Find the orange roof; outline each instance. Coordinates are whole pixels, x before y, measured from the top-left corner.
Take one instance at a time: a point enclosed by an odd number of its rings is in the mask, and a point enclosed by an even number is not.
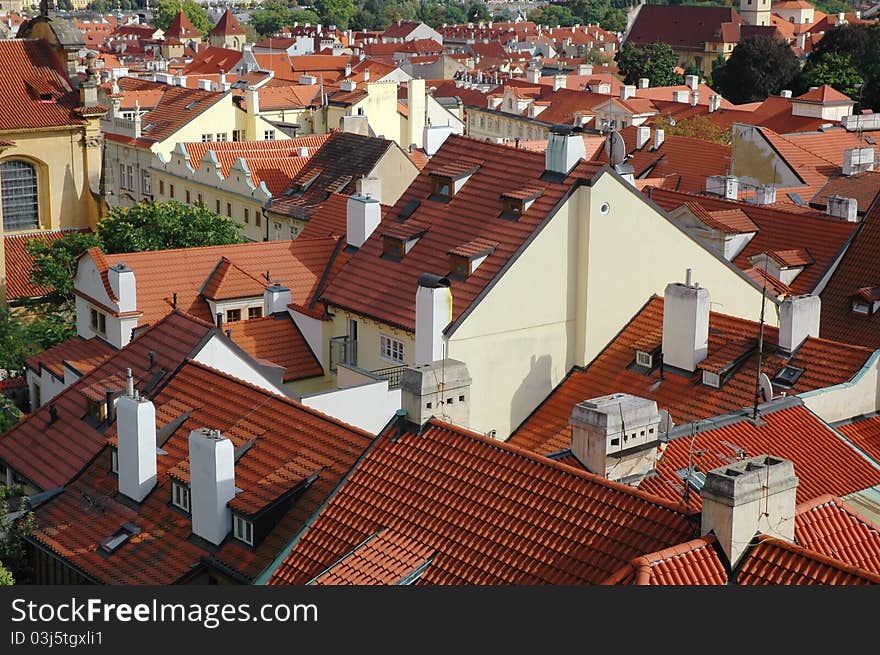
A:
[[[64,365],[67,364],[81,374],[86,374],[102,363],[117,350],[106,342],[96,337],[86,340],[78,336],[30,357],[25,362],[27,367],[39,375],[44,368],[49,371],[60,380],[64,380]]]
[[[823,105],[844,103],[845,104],[856,104],[853,100],[844,94],[838,91],[828,84],[824,84],[794,98],[795,101],[803,102],[818,103]]]
[[[853,566],[857,566],[880,575],[880,529],[845,505],[840,499],[830,495],[826,495],[798,505],[796,516],[796,537],[800,545]]]
[[[556,204],[578,178],[595,174],[600,166],[584,162],[565,182],[541,182],[545,161],[543,154],[451,135],[400,198],[382,224],[354,255],[342,274],[331,282],[323,296],[327,302],[408,330],[414,330],[415,296],[418,277],[425,272],[446,275],[449,271],[448,251],[477,238],[486,238],[501,244],[468,279],[452,279],[453,321],[458,320],[553,210]],[[414,223],[432,227],[400,261],[379,258],[382,251],[382,234],[395,226],[406,226]],[[463,172],[465,161],[481,160],[481,165],[448,203],[431,199],[433,173]],[[516,222],[501,217],[503,206],[501,194],[541,183],[546,190]],[[404,223],[398,217],[405,207],[418,205]]]
[[[226,300],[262,296],[267,283],[246,272],[231,262],[227,257],[223,256],[215,269],[208,277],[201,291],[202,295],[209,300]]]
[[[407,553],[411,556],[430,550],[436,553],[416,584],[584,584],[600,582],[636,556],[666,548],[693,537],[693,529],[685,516],[674,506],[626,485],[618,484],[440,421],[431,420],[420,433],[406,432],[396,437],[396,425],[383,435],[350,474],[346,482],[294,544],[284,561],[272,574],[267,584],[302,584],[328,569],[382,527],[404,536],[423,550]]]
[[[183,67],[182,74],[189,76],[196,76],[204,74],[217,74],[221,72],[230,72],[242,59],[242,53],[237,50],[211,46],[200,52],[187,64]]]
[[[716,540],[714,536],[708,535],[646,555],[634,559],[606,580],[602,584],[657,585],[727,585],[728,575],[724,565],[716,550]]]
[[[880,416],[876,416],[869,418],[860,420],[837,427],[836,429],[876,461],[880,461]]]
[[[162,446],[164,454],[158,457],[158,486],[135,508],[118,500],[118,479],[110,471],[110,454],[106,437],[101,437],[100,456],[89,464],[83,463],[83,473],[60,494],[37,509],[38,525],[33,537],[45,547],[97,581],[108,584],[172,584],[186,577],[207,561],[251,579],[263,570],[323,503],[373,437],[283,397],[275,395],[190,360],[152,397],[158,425],[176,425]],[[230,504],[247,517],[252,516],[251,507],[263,508],[305,484],[305,489],[271,525],[265,537],[251,548],[231,536],[216,549],[206,549],[191,539],[191,518],[170,506],[172,481],[169,473],[181,466],[188,471],[189,431],[207,426],[219,429],[238,449],[248,444],[235,462],[235,485],[242,490]],[[138,535],[130,539],[120,551],[105,557],[98,545],[127,521],[141,529]],[[303,477],[303,471],[318,475],[310,485]],[[84,503],[84,496],[96,500],[93,504]]]
[[[676,424],[721,415],[750,405],[754,402],[756,356],[755,347],[758,331],[758,323],[714,312],[710,314],[708,353],[710,357],[737,337],[735,352],[729,354],[727,363],[731,364],[741,356],[746,357],[720,388],[715,389],[702,384],[702,372],[698,369],[692,376],[666,374],[661,381],[659,366],[647,375],[631,369],[638,349],[649,351],[662,343],[663,298],[652,298],[613,341],[584,369],[574,368],[568,376],[512,435],[509,442],[543,454],[558,452],[570,448],[571,434],[568,422],[574,406],[581,401],[615,392],[627,393],[655,400],[660,408],[668,410]],[[851,380],[872,354],[870,350],[811,337],[804,342],[793,358],[786,357],[774,348],[778,334],[777,328],[765,325],[762,370],[772,378],[786,365],[803,368],[804,372],[786,393],[793,395]]]
[[[758,535],[758,545],[752,549],[737,576],[737,584],[744,585],[853,585],[880,584],[880,576],[846,564],[791,543],[765,535]]]
[[[865,213],[880,193],[880,171],[864,171],[856,175],[832,177],[809,201],[811,205],[815,205],[823,208],[827,207],[828,197],[836,195],[857,200],[857,213]]]
[[[228,7],[210,32],[210,36],[226,36],[239,35],[243,36],[247,34],[229,8]]]
[[[175,39],[184,40],[199,37],[201,37],[201,33],[195,28],[185,13],[180,10],[164,33],[166,41],[170,39]]]
[[[271,316],[225,324],[225,328],[231,331],[231,339],[256,360],[263,360],[282,367],[284,371],[281,381],[286,382],[323,375],[324,371],[301,332],[288,313],[277,316]]]
[[[262,110],[270,110],[292,108],[300,108],[320,104],[320,95],[321,89],[320,85],[283,84],[269,86],[264,86],[259,89],[259,102]]]
[[[197,116],[222,100],[227,94],[166,85],[159,85],[163,93],[155,108],[145,114],[142,118],[141,140],[146,148],[151,143],[161,141],[172,135],[190,122]]]
[[[46,295],[51,291],[47,288],[31,282],[30,276],[33,271],[34,261],[26,247],[30,241],[37,240],[49,243],[61,238],[70,231],[89,232],[90,228],[65,228],[67,229],[45,231],[25,234],[4,235],[6,287],[6,295],[7,301],[23,298],[32,298]]]
[[[210,309],[202,294],[203,287],[223,257],[253,278],[279,280],[292,290],[292,302],[306,306],[312,304],[333,262],[340,240],[336,238],[298,239],[294,241],[274,241],[170,250],[117,254],[104,256],[95,247],[87,252],[92,256],[104,259],[104,266],[98,266],[104,280],[111,263],[124,262],[134,271],[137,284],[138,310],[143,313],[141,324],[150,324],[164,317],[172,310],[173,296],[177,295],[178,307],[206,321],[214,321]],[[256,285],[250,286],[261,297],[262,290],[257,291]]]
[[[50,424],[50,403],[41,407],[0,437],[0,459],[38,488],[47,490],[68,484],[102,449],[106,441],[105,435],[82,417],[87,415],[89,400],[103,400],[106,388],[118,391],[124,388],[126,368],[130,368],[137,386],[142,389],[159,371],[175,371],[211,331],[214,326],[181,312],[173,312],[124,348],[116,352],[50,401],[57,409],[57,420]],[[150,369],[150,351],[155,352],[155,365]]]
[[[432,549],[391,530],[383,529],[370,537],[332,566],[309,583],[317,585],[390,585],[397,584],[417,572],[419,567],[429,563],[433,553]]]

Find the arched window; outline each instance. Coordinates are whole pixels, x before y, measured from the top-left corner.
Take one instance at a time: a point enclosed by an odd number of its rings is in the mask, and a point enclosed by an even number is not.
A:
[[[4,230],[9,231],[39,228],[39,210],[37,180],[37,174],[34,166],[25,161],[19,160],[8,160],[0,164],[0,195],[2,195],[2,210]]]

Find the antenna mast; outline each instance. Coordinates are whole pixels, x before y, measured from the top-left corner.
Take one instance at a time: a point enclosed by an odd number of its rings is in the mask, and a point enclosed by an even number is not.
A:
[[[767,262],[769,255],[765,252],[765,263],[763,279],[761,310],[760,314],[758,344],[758,353],[756,369],[756,373],[755,390],[753,412],[752,420],[757,420],[760,389],[760,380],[762,361],[765,312],[766,299],[767,277]]]

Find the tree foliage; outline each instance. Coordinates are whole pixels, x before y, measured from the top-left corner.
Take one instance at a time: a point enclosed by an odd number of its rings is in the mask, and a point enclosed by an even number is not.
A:
[[[575,17],[572,12],[567,6],[555,5],[544,5],[533,10],[528,14],[529,20],[541,25],[556,26],[570,26],[577,22]]]
[[[98,237],[93,233],[69,232],[61,238],[49,242],[39,239],[30,240],[26,245],[27,250],[34,260],[34,266],[31,276],[31,281],[37,284],[51,289],[50,300],[59,305],[69,302],[72,298],[73,280],[76,258],[89,248],[100,245]]]
[[[657,117],[653,122],[653,128],[658,129],[663,129],[666,135],[676,135],[694,138],[725,145],[730,145],[732,140],[731,129],[725,130],[703,115],[698,115],[687,119],[673,121],[665,117]]]
[[[325,25],[334,25],[339,29],[348,29],[350,22],[357,12],[357,8],[352,0],[315,0],[313,4],[313,9]]]
[[[802,71],[802,86],[804,91],[813,86],[829,85],[857,101],[863,77],[849,55],[831,52],[824,57],[809,61]]]
[[[641,78],[648,78],[651,86],[667,86],[683,84],[683,76],[675,72],[677,64],[677,57],[670,46],[659,42],[642,47],[627,43],[615,56],[619,71],[627,84],[635,84]]]
[[[204,7],[193,0],[185,0],[181,3],[177,0],[159,0],[153,19],[154,26],[165,31],[182,9],[192,24],[202,35],[206,36],[212,27]]]
[[[173,201],[164,203],[154,202],[137,204],[130,208],[115,208],[98,224],[97,235],[106,253],[132,252],[239,243],[244,241],[239,232],[240,224],[228,217],[218,215],[199,205],[193,206]]]
[[[0,434],[4,433],[10,428],[16,424],[22,415],[22,412],[13,403],[13,402],[4,396],[0,396]]]
[[[32,572],[28,562],[26,542],[26,538],[32,534],[35,527],[35,521],[33,513],[27,508],[27,498],[23,496],[23,491],[18,484],[11,487],[0,486],[0,534],[5,533],[6,539],[0,539],[0,565],[20,584],[30,582]],[[11,508],[18,512],[24,512],[15,522],[10,515]]]
[[[45,313],[36,313],[26,316],[13,314],[6,304],[0,307],[0,368],[6,376],[19,377],[24,375],[26,358],[56,345],[76,335],[73,312],[69,306],[47,306]]]
[[[804,89],[817,83],[828,83],[844,93],[857,100],[861,99],[861,106],[877,109],[880,105],[880,28],[877,24],[867,25],[852,25],[847,24],[832,27],[817,45],[804,68]]]
[[[735,104],[739,104],[762,101],[770,95],[777,95],[782,89],[790,89],[797,84],[800,72],[800,65],[787,42],[762,35],[747,38],[740,41],[724,66],[713,69],[713,81],[715,88],[726,98]]]

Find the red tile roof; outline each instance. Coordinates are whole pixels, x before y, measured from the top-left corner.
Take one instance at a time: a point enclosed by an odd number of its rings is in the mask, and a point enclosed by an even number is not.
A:
[[[213,560],[250,579],[260,573],[320,506],[371,441],[371,436],[283,397],[274,395],[194,362],[189,362],[153,397],[159,425],[166,425],[189,412],[161,447],[167,454],[158,456],[158,484],[136,510],[117,500],[118,480],[110,471],[110,455],[107,447],[64,492],[39,508],[35,538],[50,550],[100,582],[110,584],[170,584],[181,580],[205,559]],[[170,471],[182,465],[188,471],[188,440],[190,431],[208,426],[219,430],[238,448],[250,441],[251,445],[235,463],[235,485],[243,490],[233,502],[247,516],[249,503],[263,507],[267,487],[286,492],[302,481],[297,471],[317,472],[317,478],[281,517],[262,542],[252,549],[229,536],[214,553],[192,542],[190,518],[170,507],[171,491]],[[104,557],[97,549],[101,541],[115,532],[127,520],[142,530],[112,555]],[[83,503],[84,496],[92,499],[92,504]]]
[[[53,399],[58,418],[50,424],[50,405],[44,405],[0,438],[0,459],[38,488],[46,490],[67,484],[103,449],[106,436],[83,419],[88,410],[87,400],[103,399],[105,389],[122,390],[124,383],[125,368],[131,368],[137,386],[142,388],[159,370],[174,371],[213,329],[211,325],[180,312],[174,312],[88,373]],[[155,352],[155,366],[149,369],[149,351]]]
[[[183,67],[182,74],[188,76],[196,76],[204,74],[218,74],[221,72],[230,72],[242,59],[242,52],[237,50],[211,46],[198,53],[192,60]]]
[[[64,364],[66,363],[82,374],[86,374],[104,362],[115,353],[116,349],[104,341],[96,337],[87,340],[77,336],[31,357],[26,360],[26,366],[39,375],[44,368],[49,371],[60,380],[64,380]]]
[[[789,285],[797,294],[812,292],[824,274],[834,262],[858,225],[830,217],[818,212],[791,212],[780,206],[774,205],[764,206],[726,200],[718,197],[680,193],[666,189],[651,188],[646,191],[649,198],[666,210],[670,211],[688,202],[696,203],[709,212],[739,209],[758,227],[758,232],[732,262],[743,271],[753,267],[750,257],[771,250],[807,249],[814,263],[803,270]],[[822,335],[832,339],[836,338],[833,334],[824,332],[825,325],[823,321]]]
[[[702,52],[707,42],[719,42],[736,43],[739,39],[738,27],[744,23],[735,9],[728,7],[707,7],[644,5],[639,12],[628,36],[627,42],[636,45],[646,45],[659,41],[670,45],[675,49],[696,49]]]
[[[742,585],[868,585],[880,584],[880,576],[849,565],[782,540],[764,535],[759,535],[759,543],[749,553],[747,558],[738,573],[736,583]]]
[[[225,98],[227,94],[159,84],[156,90],[163,90],[162,95],[155,108],[145,114],[142,118],[142,124],[141,139],[137,142],[148,148],[151,143],[162,141],[171,136],[199,115]]]
[[[660,408],[668,410],[676,424],[718,416],[753,404],[756,360],[755,346],[758,330],[757,323],[713,312],[710,316],[708,352],[711,357],[735,337],[739,338],[736,355],[749,355],[718,390],[701,384],[702,375],[700,370],[690,376],[667,374],[660,380],[659,366],[647,375],[628,368],[634,363],[636,348],[659,345],[662,341],[663,299],[654,297],[586,369],[573,369],[569,375],[513,434],[509,442],[543,454],[553,453],[570,448],[571,435],[568,423],[573,407],[581,401],[615,392],[629,393],[655,400]],[[772,378],[787,364],[805,369],[793,388],[786,390],[790,396],[848,381],[859,371],[872,354],[870,350],[809,337],[790,360],[775,350],[778,328],[765,325],[762,370]]]
[[[826,208],[829,197],[834,195],[856,199],[859,214],[866,212],[880,194],[880,171],[865,171],[856,175],[832,177],[809,201],[811,205]]]
[[[329,284],[323,298],[331,304],[352,310],[408,330],[414,330],[415,296],[418,278],[424,271],[445,276],[450,270],[448,252],[478,237],[497,242],[499,246],[468,279],[452,279],[453,320],[457,320],[495,278],[523,244],[543,223],[578,177],[595,173],[599,165],[585,163],[564,183],[540,181],[546,162],[542,154],[453,135],[449,137],[385,218],[381,225],[352,258],[342,273]],[[431,200],[433,173],[447,169],[464,159],[481,160],[482,164],[448,203]],[[413,224],[431,227],[400,262],[381,258],[383,233],[391,229]],[[501,193],[539,184],[545,185],[545,191],[516,222],[501,217],[503,208]],[[409,202],[421,203],[404,223],[397,218]]]
[[[602,583],[604,584],[655,585],[727,585],[728,576],[724,565],[715,548],[716,540],[714,536],[705,536],[636,558]]]
[[[797,506],[796,523],[796,538],[801,546],[843,562],[880,575],[880,529],[847,507],[840,499],[830,495],[824,495]]]
[[[44,231],[26,234],[4,235],[6,287],[6,295],[7,301],[25,298],[33,298],[43,296],[49,293],[50,289],[32,282],[30,278],[34,265],[34,260],[28,252],[26,246],[31,240],[39,240],[49,243],[61,238],[70,231],[89,232],[91,228],[69,228],[58,230]]]
[[[224,256],[206,280],[201,292],[204,297],[210,300],[227,300],[259,296],[261,297],[266,286],[266,280],[262,281],[255,276],[246,272],[231,262],[228,258]]]
[[[246,33],[228,7],[210,32],[210,36],[226,36],[239,35],[244,36]]]
[[[324,371],[299,329],[290,316],[285,313],[277,317],[270,316],[259,319],[253,319],[226,324],[225,329],[231,329],[231,339],[252,357],[280,366],[284,369],[282,381],[286,382],[323,375]]]
[[[880,461],[880,416],[876,416],[869,418],[860,420],[837,427],[837,430],[850,440],[859,448],[865,452],[876,461]]]
[[[712,421],[699,424],[693,448],[701,454],[694,458],[696,470],[706,472],[740,459],[739,452],[745,457],[768,453],[791,460],[794,464],[798,479],[797,498],[801,503],[829,493],[841,496],[880,484],[880,466],[871,463],[797,400],[797,404],[780,403],[784,408],[774,410],[772,405],[759,415],[764,424],[755,427],[749,419],[752,411],[740,413],[729,423],[719,421],[720,427],[713,427]],[[674,501],[681,500],[684,492],[682,479],[676,472],[688,467],[691,436],[685,425],[682,431],[688,433],[669,442],[657,467],[657,475],[644,480],[639,488]],[[699,509],[702,501],[693,491],[690,495],[690,508]]]
[[[416,571],[420,567],[428,563],[434,551],[429,547],[388,529],[383,529],[370,537],[332,566],[309,583],[317,585],[389,585],[398,584]]]
[[[877,264],[880,257],[880,204],[875,204],[863,219],[854,238],[821,294],[822,303],[821,314],[821,326],[822,334],[834,339],[873,348],[880,348],[880,311],[868,316],[856,314],[852,311],[852,296],[861,288],[880,286],[880,269]]]
[[[723,129],[729,129],[734,122],[738,122],[768,128],[779,133],[809,132],[817,130],[823,125],[828,123],[827,119],[792,115],[792,99],[779,96],[770,96],[755,108],[738,106],[731,109],[722,108],[707,115],[708,119]]]
[[[351,473],[350,477],[296,542],[281,566],[272,573],[269,584],[302,584],[331,566],[383,526],[437,553],[416,584],[597,584],[634,557],[670,546],[693,537],[693,529],[686,517],[670,505],[625,485],[617,484],[471,432],[432,419],[420,435],[408,431],[395,439],[393,431],[383,436]]]
[[[201,33],[195,28],[185,13],[180,11],[165,31],[164,34],[166,41],[170,39],[178,39],[182,41],[193,38],[201,37]]]
[[[45,40],[0,39],[0,93],[4,97],[0,107],[0,131],[83,125],[85,121],[72,110],[80,105],[79,94],[73,91],[60,62]]]
[[[822,105],[843,103],[844,104],[855,104],[851,98],[835,89],[831,85],[823,84],[795,98],[796,101],[805,102],[824,104]]]

